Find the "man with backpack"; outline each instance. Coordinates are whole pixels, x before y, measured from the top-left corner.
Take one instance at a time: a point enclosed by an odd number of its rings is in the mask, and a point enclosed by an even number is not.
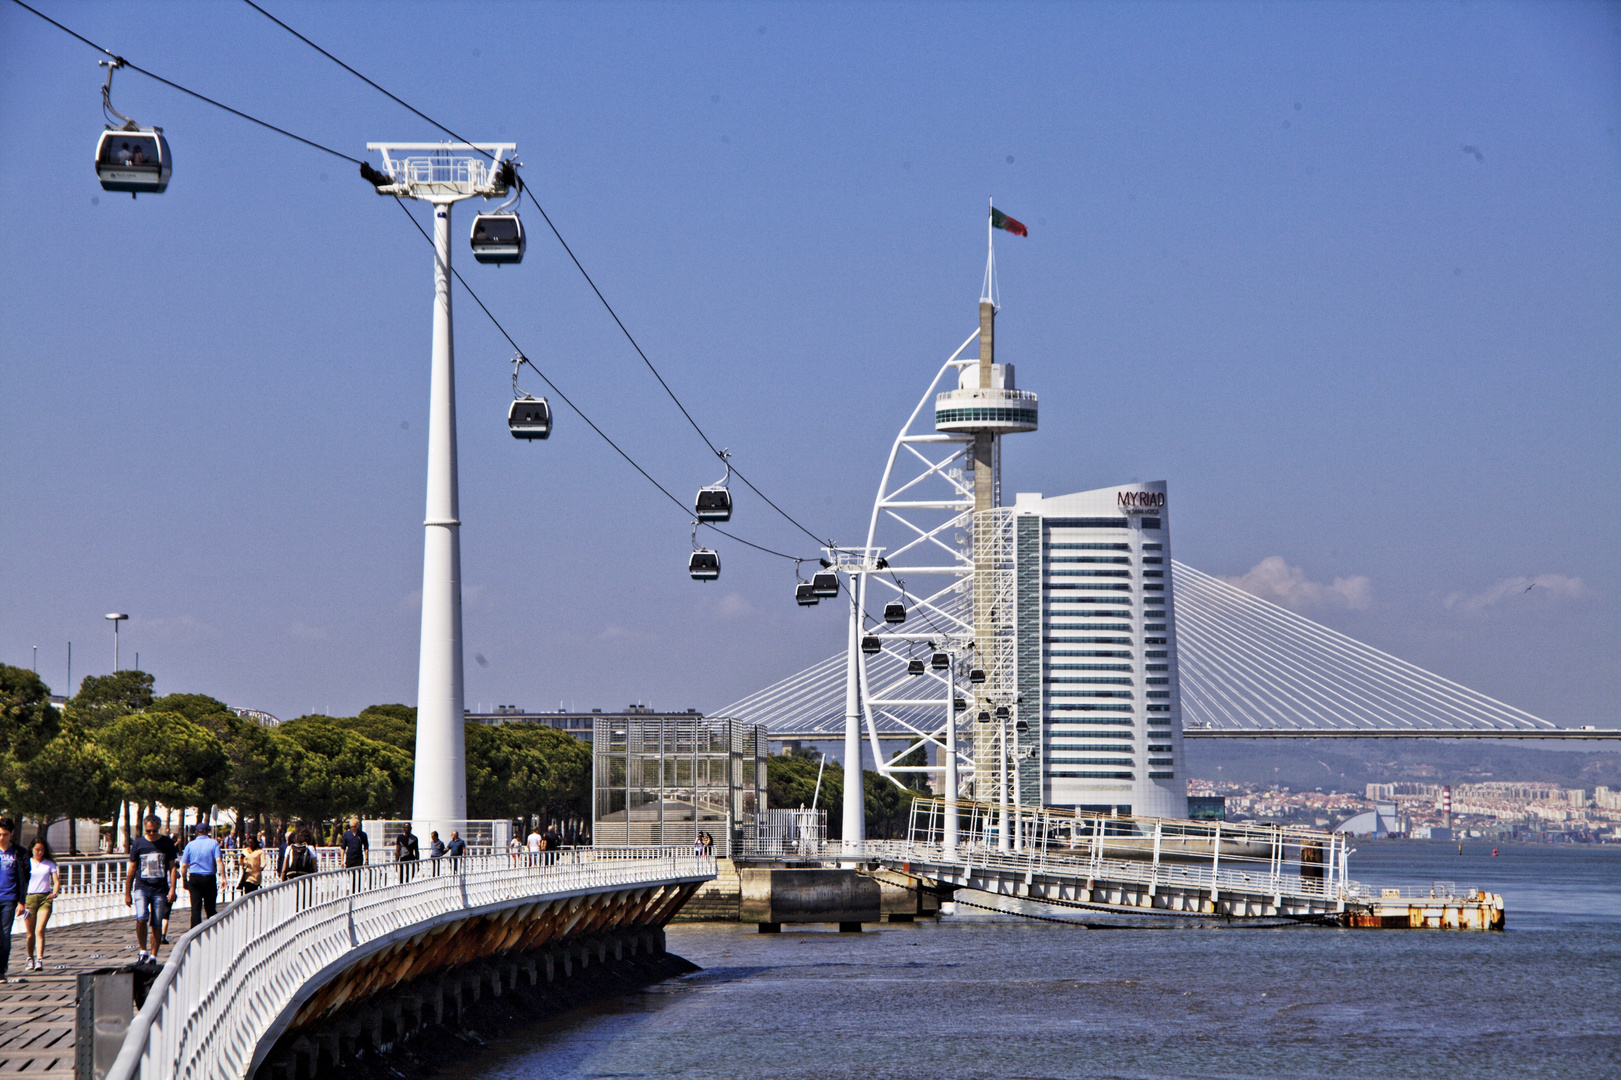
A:
[[[293,843],[284,853],[279,873],[282,880],[313,874],[319,871],[319,863],[313,844],[313,833],[308,826],[300,826],[294,836]]]
[[[410,822],[406,822],[403,833],[395,840],[395,857],[400,866],[400,882],[404,883],[414,877],[416,864],[420,859],[420,851],[419,840],[412,830]]]

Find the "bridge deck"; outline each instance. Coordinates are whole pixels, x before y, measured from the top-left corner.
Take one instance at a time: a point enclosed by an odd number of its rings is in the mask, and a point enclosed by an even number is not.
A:
[[[132,919],[123,918],[46,930],[47,971],[26,971],[25,938],[20,934],[13,936],[10,972],[13,981],[0,987],[0,1076],[42,1074],[71,1076],[74,1065],[74,1042],[76,977],[79,972],[131,963],[136,953]],[[171,925],[171,940],[176,940],[190,919],[186,913],[178,911]],[[160,947],[159,959],[167,959],[169,946]]]

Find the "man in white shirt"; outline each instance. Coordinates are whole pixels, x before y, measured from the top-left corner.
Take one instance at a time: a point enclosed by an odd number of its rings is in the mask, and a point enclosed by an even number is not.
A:
[[[543,838],[536,824],[528,835],[526,843],[529,856],[530,865],[538,865],[541,861],[541,853],[543,849]]]

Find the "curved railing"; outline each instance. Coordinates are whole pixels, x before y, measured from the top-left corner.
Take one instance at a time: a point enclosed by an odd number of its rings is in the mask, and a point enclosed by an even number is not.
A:
[[[522,856],[518,862],[505,855],[370,865],[309,875],[251,893],[181,937],[151,989],[108,1076],[110,1080],[246,1077],[255,1066],[257,1049],[311,982],[347,966],[345,962],[440,924],[526,902],[618,888],[707,880],[715,875],[714,859],[696,857],[685,848],[586,848]]]

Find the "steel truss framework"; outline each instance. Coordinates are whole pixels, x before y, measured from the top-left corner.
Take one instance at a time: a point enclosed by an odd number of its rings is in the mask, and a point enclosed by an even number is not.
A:
[[[856,655],[862,726],[880,772],[899,783],[918,773],[943,773],[949,747],[976,800],[999,802],[998,770],[987,768],[1002,747],[997,724],[976,724],[976,713],[1003,705],[1017,718],[1014,517],[1007,507],[986,511],[974,522],[972,479],[962,468],[971,444],[966,436],[915,430],[942,377],[975,360],[960,360],[977,331],[940,368],[892,446],[870,519],[865,559],[884,555],[888,567],[856,574],[862,636],[879,637],[881,653]],[[1182,563],[1172,561],[1172,587],[1177,614],[1182,722],[1185,736],[1607,738],[1621,731],[1562,728],[1344,635]],[[848,654],[838,654],[727,706],[720,714],[764,724],[776,740],[836,740],[845,733]],[[973,529],[992,530],[986,565],[976,584]],[[898,626],[884,622],[884,605],[895,598],[907,605],[908,619]],[[900,761],[921,746],[934,747],[937,765],[923,766]],[[946,671],[932,669],[929,655],[941,650],[952,658]],[[977,667],[986,673],[983,684],[970,684],[967,673]],[[911,659],[924,660],[923,676],[906,673]],[[968,729],[975,733],[966,747],[960,738]],[[901,747],[886,756],[882,742]]]

